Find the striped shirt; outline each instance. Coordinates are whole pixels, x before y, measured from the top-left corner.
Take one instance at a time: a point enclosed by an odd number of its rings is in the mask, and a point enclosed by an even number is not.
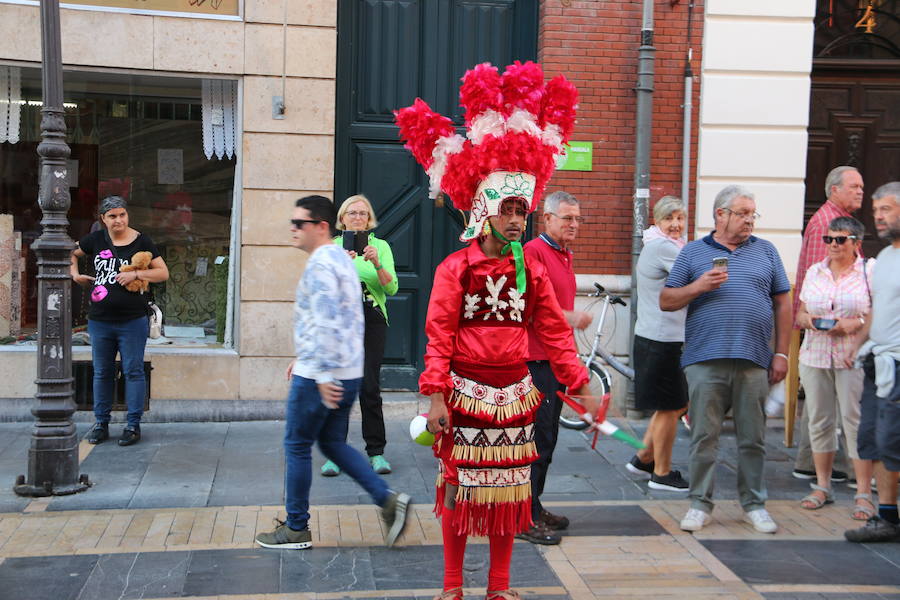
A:
[[[827,258],[827,247],[822,240],[822,236],[828,233],[828,224],[834,219],[840,217],[851,217],[850,213],[828,199],[814,214],[807,225],[803,235],[796,276],[793,299],[793,314],[795,319],[798,312],[800,291],[802,290],[805,276],[812,265],[820,262]]]
[[[827,259],[813,265],[807,271],[799,298],[806,306],[807,312],[815,317],[831,319],[860,317],[870,313],[871,303],[869,286],[872,276],[875,260],[869,260],[866,266],[867,276],[863,274],[864,259],[858,258],[852,268],[835,280]],[[846,336],[834,337],[823,331],[807,330],[800,350],[799,359],[802,364],[818,368],[845,368],[844,359],[855,346],[853,342],[854,336]]]
[[[701,294],[689,304],[685,332],[685,343],[681,367],[709,360],[730,358],[747,360],[768,369],[773,355],[770,345],[774,326],[774,308],[772,296],[789,292],[790,286],[782,262],[774,245],[768,241],[752,236],[733,251],[715,241],[712,233],[703,238],[689,243],[680,251],[666,282],[666,287],[678,288],[687,286],[712,268],[712,259],[719,257],[728,257],[728,281],[717,289]]]

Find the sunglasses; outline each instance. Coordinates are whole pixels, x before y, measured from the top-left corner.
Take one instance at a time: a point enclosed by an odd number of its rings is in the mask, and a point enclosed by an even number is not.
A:
[[[829,245],[833,242],[835,242],[839,245],[843,245],[848,239],[853,240],[858,240],[859,238],[853,235],[847,236],[835,236],[823,235],[822,238],[823,242],[827,245]]]
[[[291,223],[296,229],[301,229],[304,224],[310,223],[314,224],[317,223],[322,222],[322,220],[300,219],[291,219]]]

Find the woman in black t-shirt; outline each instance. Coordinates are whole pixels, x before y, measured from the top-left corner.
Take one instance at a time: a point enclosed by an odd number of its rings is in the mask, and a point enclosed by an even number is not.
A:
[[[120,353],[125,383],[125,398],[127,409],[127,424],[118,443],[122,446],[132,445],[141,439],[140,426],[146,389],[144,370],[144,353],[149,326],[147,313],[148,297],[140,293],[128,291],[125,286],[137,280],[155,283],[166,281],[169,276],[168,269],[157,248],[149,237],[130,227],[126,201],[119,196],[109,196],[100,203],[100,215],[103,227],[83,237],[73,252],[70,271],[73,280],[81,286],[92,285],[91,302],[88,317],[88,327],[92,348],[93,370],[93,404],[96,423],[88,433],[87,442],[98,445],[109,437],[108,429],[115,373],[115,356]],[[134,254],[140,251],[151,252],[152,258],[148,269],[120,272],[120,266],[129,264]],[[89,255],[93,261],[95,276],[80,274],[77,259]]]

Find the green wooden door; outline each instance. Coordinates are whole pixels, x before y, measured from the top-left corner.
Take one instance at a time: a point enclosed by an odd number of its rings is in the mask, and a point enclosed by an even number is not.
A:
[[[446,255],[462,246],[455,240],[462,228],[459,214],[428,199],[427,177],[400,143],[391,111],[411,104],[417,96],[427,101],[433,109],[462,124],[462,110],[458,103],[459,80],[467,68],[487,60],[501,68],[515,60],[534,60],[536,55],[538,0],[340,0],[338,7],[338,54],[335,156],[335,200],[339,203],[352,194],[363,193],[372,201],[380,224],[375,233],[392,246],[399,280],[399,292],[388,300],[389,328],[381,383],[387,389],[416,389],[425,346],[424,323],[434,269]]]

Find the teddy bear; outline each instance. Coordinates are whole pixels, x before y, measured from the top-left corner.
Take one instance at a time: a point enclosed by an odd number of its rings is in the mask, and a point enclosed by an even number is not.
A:
[[[134,254],[131,259],[131,263],[120,267],[120,272],[143,270],[149,269],[150,263],[152,259],[152,253],[145,251],[139,251]],[[136,279],[123,287],[129,291],[143,293],[149,291],[149,282],[141,279]]]

